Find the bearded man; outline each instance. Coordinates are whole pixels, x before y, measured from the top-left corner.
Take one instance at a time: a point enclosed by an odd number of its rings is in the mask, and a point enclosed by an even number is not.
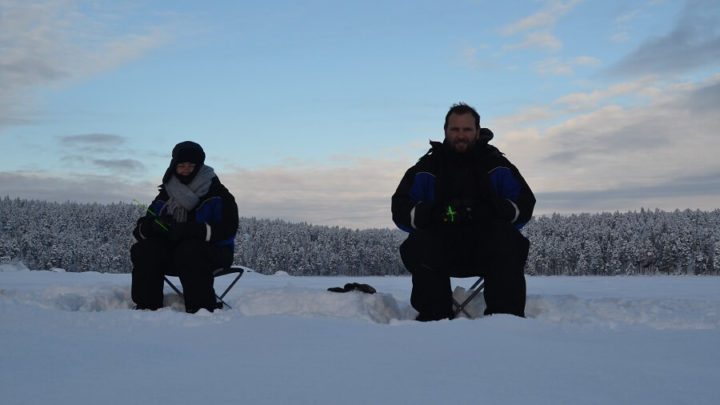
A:
[[[454,317],[450,277],[482,276],[485,280],[484,296],[486,304],[485,314],[506,313],[524,317],[526,290],[524,271],[529,249],[529,242],[518,230],[532,218],[535,201],[532,191],[515,166],[495,147],[487,143],[494,137],[492,131],[480,127],[480,117],[476,110],[466,104],[460,103],[452,106],[446,115],[444,127],[445,137],[444,142],[430,142],[431,148],[414,166],[407,170],[392,198],[392,218],[398,227],[410,234],[400,247],[400,254],[405,266],[412,275],[411,305],[418,311],[417,321],[439,320]]]

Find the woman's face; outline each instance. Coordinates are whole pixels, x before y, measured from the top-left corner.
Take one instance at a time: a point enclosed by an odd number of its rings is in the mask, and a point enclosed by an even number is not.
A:
[[[196,164],[195,163],[187,162],[183,162],[176,165],[176,174],[180,175],[181,176],[188,176],[192,173],[196,166]]]

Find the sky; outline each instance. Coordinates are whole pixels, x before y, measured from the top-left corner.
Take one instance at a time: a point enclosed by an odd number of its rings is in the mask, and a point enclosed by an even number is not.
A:
[[[190,139],[203,145],[208,163],[235,196],[242,216],[356,228],[392,227],[389,200],[403,174],[428,148],[428,140],[443,140],[443,118],[452,104],[463,101],[479,110],[482,125],[496,133],[492,142],[518,167],[537,196],[536,215],[629,211],[720,208],[720,97],[720,3],[715,0],[662,1],[529,0],[504,2],[486,0],[432,1],[278,1],[256,2],[216,1],[0,1],[0,197],[105,203],[153,200],[175,144]]]

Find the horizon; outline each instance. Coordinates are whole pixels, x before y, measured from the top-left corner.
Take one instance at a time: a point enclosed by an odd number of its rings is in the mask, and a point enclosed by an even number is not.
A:
[[[645,207],[641,207],[636,210],[619,211],[585,212],[562,213],[556,212],[551,213],[535,214],[527,224],[529,225],[535,220],[542,218],[551,218],[557,216],[571,218],[569,217],[587,215],[591,216],[636,214],[642,212],[661,213],[692,212],[713,213],[720,210],[720,208],[711,209],[709,210],[686,208],[682,209],[678,208],[670,210],[665,210],[657,208],[652,209]],[[360,231],[385,230],[396,231],[400,233],[407,233],[395,226],[381,227],[370,227],[362,228],[340,225],[317,224],[302,220],[290,220],[278,217],[267,217],[245,216],[240,213],[239,219],[257,220],[278,221],[293,225],[305,225],[328,228],[332,228],[336,227],[353,231]],[[56,204],[60,205],[65,204],[92,205],[118,205],[135,206],[142,208],[136,204],[122,201],[106,202],[55,201],[32,199],[17,197],[12,197],[5,194],[0,200],[4,199],[35,202]]]

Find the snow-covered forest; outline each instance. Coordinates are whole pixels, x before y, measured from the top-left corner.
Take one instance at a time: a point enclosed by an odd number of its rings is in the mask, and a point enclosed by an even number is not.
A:
[[[682,275],[687,274],[720,275],[720,209],[709,212],[688,210],[671,212],[642,210],[638,212],[571,215],[567,216],[555,215],[534,218],[523,230],[532,243],[526,273],[533,275],[648,275],[663,274]]]
[[[102,205],[98,204],[60,203],[6,198],[0,199],[0,262],[19,261],[31,268],[61,268],[68,271],[131,272],[129,250],[134,241],[132,230],[138,218],[144,215],[144,209],[136,204],[123,203]],[[386,229],[353,230],[345,228],[320,226],[276,220],[241,218],[236,240],[235,263],[246,265],[264,273],[271,274],[281,270],[293,275],[399,275],[405,272],[396,249],[405,237],[404,232]]]
[[[532,243],[526,272],[531,275],[703,274],[720,274],[720,209],[710,212],[686,210],[670,212],[641,210],[640,212],[542,216],[535,218],[522,230]],[[60,268],[70,271],[130,272],[129,249],[134,240],[131,233],[136,220],[143,214],[143,207],[129,203],[99,204],[59,203],[5,198],[0,199],[0,262],[18,261],[32,268]],[[235,263],[245,265],[267,274],[284,271],[292,275],[344,275],[357,276],[406,274],[396,249],[406,236],[402,231],[391,229],[356,230],[264,219],[241,218],[236,244]]]

